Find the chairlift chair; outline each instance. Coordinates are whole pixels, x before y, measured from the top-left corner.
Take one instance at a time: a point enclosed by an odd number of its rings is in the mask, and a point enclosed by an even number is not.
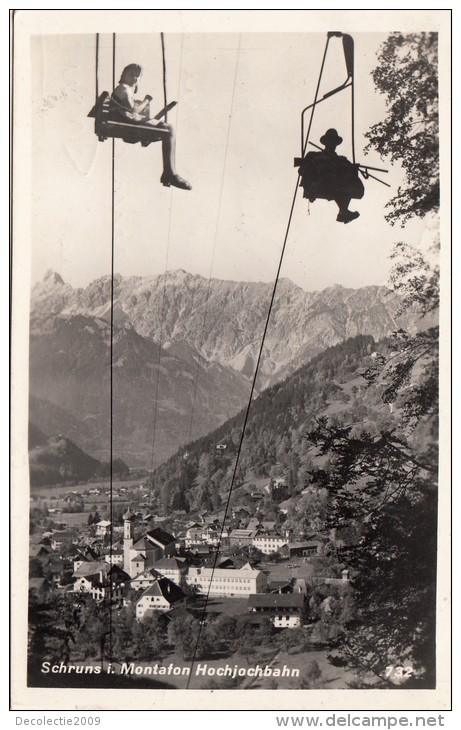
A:
[[[154,142],[161,141],[165,136],[169,134],[168,130],[162,129],[148,124],[124,122],[115,118],[113,106],[110,93],[104,90],[98,97],[88,116],[95,119],[95,133],[100,141],[102,142],[109,138],[118,138],[129,144],[135,144],[139,142],[143,148]],[[161,110],[154,118],[159,120],[172,108],[178,103],[174,100]]]

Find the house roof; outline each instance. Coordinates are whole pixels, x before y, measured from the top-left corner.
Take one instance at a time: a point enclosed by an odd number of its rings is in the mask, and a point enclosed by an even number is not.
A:
[[[223,556],[224,557],[219,558],[216,563],[216,567],[223,568],[231,568],[229,567],[235,568],[240,567],[245,563],[240,560],[236,558]]]
[[[188,570],[190,575],[202,576],[206,580],[214,578],[234,576],[255,578],[260,575],[261,571],[255,569],[248,563],[238,569],[232,568],[223,568],[215,567],[217,568],[202,566],[190,566]]]
[[[167,578],[161,577],[163,578],[156,579],[154,583],[145,590],[139,600],[141,601],[144,597],[155,596],[164,598],[171,604],[183,599],[185,595],[179,587]]]
[[[246,529],[235,529],[231,531],[230,536],[232,538],[253,538],[256,534],[256,530]]]
[[[134,581],[152,579],[152,581],[163,576],[155,569],[151,568],[143,571],[131,579],[132,583]]]
[[[29,581],[29,590],[39,590],[43,588],[47,588],[49,587],[48,583],[46,579],[42,577],[38,577],[36,578],[30,578]]]
[[[154,549],[154,545],[144,536],[140,538],[134,543],[133,548],[140,551],[152,550]]]
[[[87,577],[95,575],[103,571],[108,573],[110,565],[105,561],[101,562],[84,562],[75,570],[73,575],[76,577]]]
[[[102,554],[106,556],[115,555],[123,555],[124,552],[122,548],[112,548],[112,550],[110,549],[105,549]]]
[[[203,613],[203,609],[195,609],[188,606],[184,603],[175,603],[168,612],[161,614],[162,618],[170,621],[175,618],[179,619],[183,619],[191,616],[195,618],[201,617]]]
[[[32,544],[43,544],[44,542],[42,534],[36,533],[37,534],[32,534],[29,539],[29,543]],[[47,539],[46,539],[48,543],[49,545],[49,540]]]
[[[211,546],[202,544],[192,544],[191,549],[195,554],[208,555],[212,553],[213,552],[211,548]]]
[[[98,525],[96,526],[103,527],[107,527],[111,525],[111,522],[106,520],[102,520],[96,524]]]
[[[37,544],[35,545],[30,545],[29,548],[29,553],[30,557],[35,557],[41,554],[47,554],[51,551],[45,546],[41,544]]]
[[[65,555],[72,556],[76,562],[77,560],[97,562],[98,557],[99,553],[88,546],[78,547],[74,546],[70,546],[68,550],[63,553]]]
[[[154,542],[165,547],[169,545],[175,541],[175,537],[166,531],[159,527],[155,527],[146,534],[146,538],[152,542]]]
[[[184,560],[176,557],[164,557],[154,563],[156,570],[163,569],[179,569],[184,567]]]
[[[276,579],[272,579],[274,580],[270,580],[269,585],[270,590],[275,589],[273,590],[279,589],[285,587],[290,587],[290,579],[281,579],[283,580]]]
[[[54,532],[51,536],[51,540],[63,540],[68,539],[70,540],[76,537],[76,532],[74,531],[69,531],[65,530],[67,531],[58,531]]]
[[[118,565],[113,564],[109,566],[108,573],[111,576],[112,580],[129,581],[131,580],[130,576]]]
[[[139,552],[136,556],[131,559],[132,564],[133,563],[142,562],[146,560],[146,556],[144,554],[140,553]]]
[[[293,593],[272,593],[270,594],[251,594],[248,599],[248,608],[296,608],[301,609],[304,604],[304,595],[300,593],[291,594]]]

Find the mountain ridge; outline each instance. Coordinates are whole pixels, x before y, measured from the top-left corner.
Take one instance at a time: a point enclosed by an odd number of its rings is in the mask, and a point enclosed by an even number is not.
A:
[[[186,341],[207,360],[230,366],[248,378],[253,376],[272,295],[273,283],[228,281],[219,279],[208,279],[181,269],[154,276],[114,276],[114,322],[132,327],[139,334],[160,343]],[[272,309],[259,371],[258,388],[264,388],[289,374],[308,358],[314,356],[327,347],[357,334],[370,334],[378,339],[388,335],[400,325],[398,314],[399,299],[385,287],[376,285],[353,289],[337,284],[321,291],[307,292],[286,278],[279,281]],[[48,316],[80,314],[107,319],[110,310],[111,280],[109,276],[96,279],[85,288],[74,289],[60,277],[53,283],[49,274],[46,281],[36,284],[32,292],[32,306],[31,323],[33,330],[39,332]],[[400,319],[408,325],[409,316]]]

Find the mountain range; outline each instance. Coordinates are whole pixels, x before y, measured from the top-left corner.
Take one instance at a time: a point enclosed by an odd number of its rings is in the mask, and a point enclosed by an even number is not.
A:
[[[153,277],[114,277],[112,403],[110,366],[111,350],[111,277],[101,277],[84,288],[75,288],[51,271],[32,289],[30,331],[30,420],[48,434],[61,432],[97,459],[107,459],[109,451],[111,404],[115,454],[131,466],[159,464],[184,444],[206,434],[237,413],[247,402],[274,285],[270,283],[220,281],[177,270]],[[361,333],[380,340],[400,326],[416,330],[410,313],[398,318],[399,299],[385,287],[369,286],[355,290],[336,285],[319,292],[307,292],[285,278],[279,281],[267,330],[256,387],[259,392],[286,377],[327,348]]]

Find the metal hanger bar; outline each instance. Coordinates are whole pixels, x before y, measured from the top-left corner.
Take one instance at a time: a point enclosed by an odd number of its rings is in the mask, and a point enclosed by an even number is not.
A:
[[[362,164],[363,163],[356,163],[359,167],[368,170],[372,169],[370,170],[378,171],[383,173],[387,173],[390,171],[380,168],[378,168]],[[320,151],[323,151],[321,147],[311,141],[308,143]]]
[[[367,173],[367,177],[375,180],[388,187],[391,187],[391,185],[373,175],[369,173]]]
[[[322,101],[347,88],[352,85],[352,81],[348,82],[347,84],[347,79],[346,82],[338,87],[330,91],[325,93],[322,98],[318,101]]]
[[[165,135],[169,133],[168,130],[163,129],[157,127],[153,125],[147,125],[127,123],[120,122],[112,120],[108,120],[105,124],[106,124],[106,128],[112,126],[118,127],[131,130],[139,130],[139,129],[157,133],[155,134]]]
[[[363,163],[356,163],[360,166],[358,167],[368,170],[372,169],[371,170],[380,172],[384,173],[388,173],[390,171],[380,168],[378,168],[362,164]]]
[[[306,107],[302,111],[302,116],[308,110],[315,106],[319,104],[323,101],[329,98],[333,95],[351,86],[353,82],[349,82],[344,85],[342,85],[323,95],[323,97],[312,104]]]

